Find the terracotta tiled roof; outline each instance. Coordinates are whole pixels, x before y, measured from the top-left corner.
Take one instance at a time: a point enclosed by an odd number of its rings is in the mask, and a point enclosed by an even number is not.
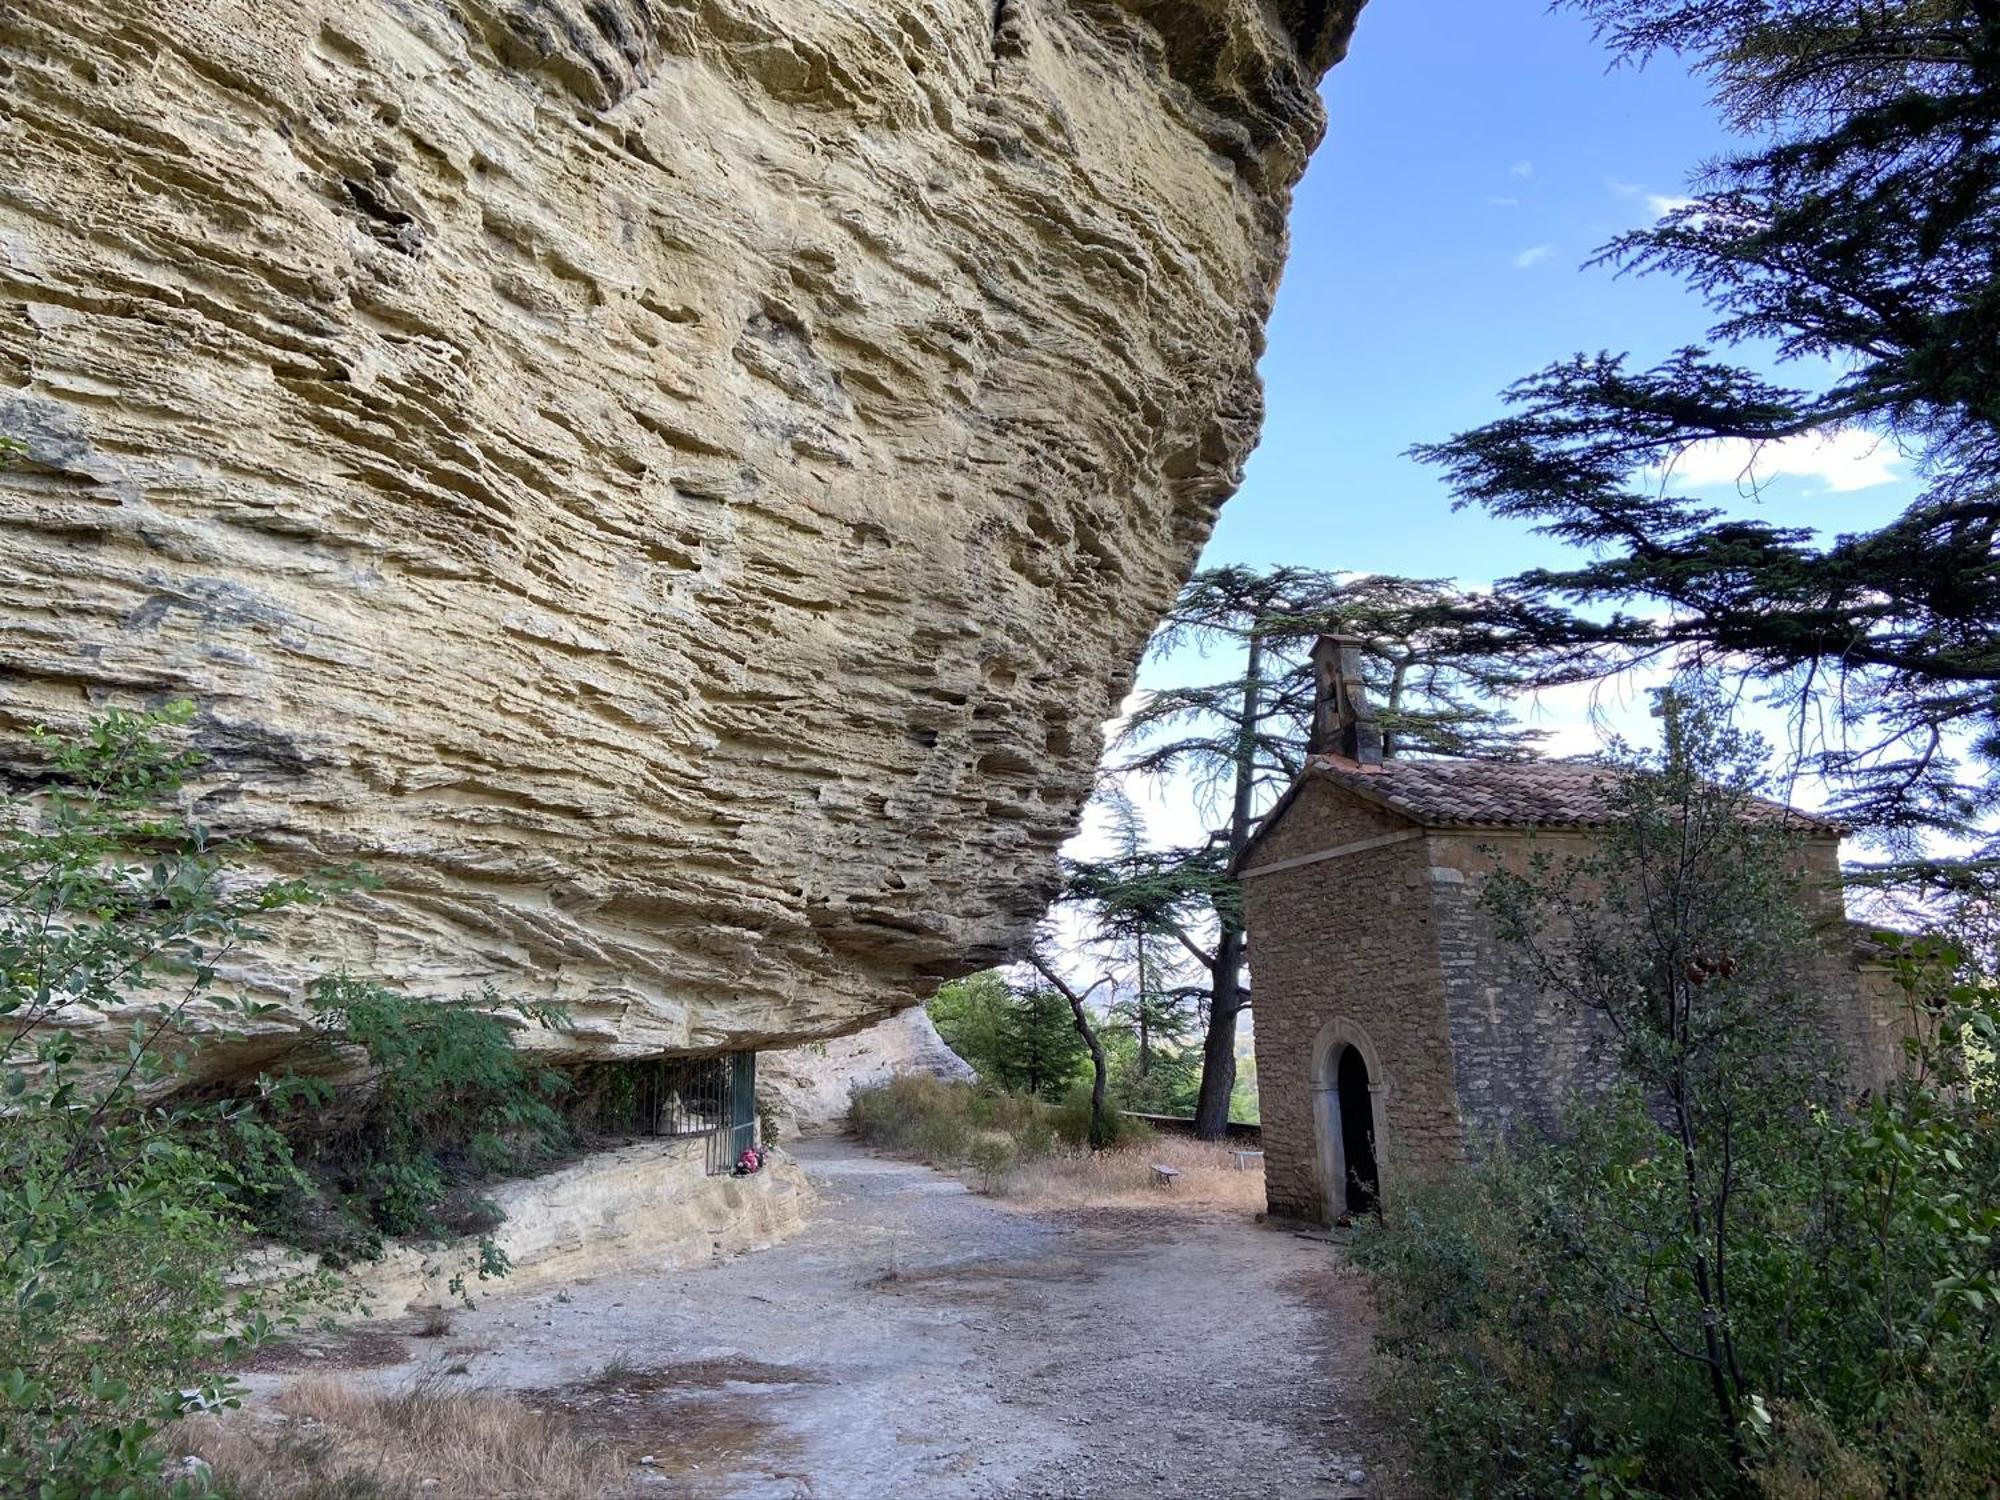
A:
[[[1426,826],[1511,827],[1593,826],[1611,822],[1615,814],[1611,793],[1622,773],[1614,768],[1576,762],[1536,760],[1514,762],[1432,759],[1389,760],[1377,767],[1362,767],[1341,758],[1320,756],[1309,762],[1308,774],[1332,781]],[[1760,799],[1752,804],[1752,816],[1760,820],[1786,820],[1808,833],[1835,835],[1843,830],[1821,817]]]

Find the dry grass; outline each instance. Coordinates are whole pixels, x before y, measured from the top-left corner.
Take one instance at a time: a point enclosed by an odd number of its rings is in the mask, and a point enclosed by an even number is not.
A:
[[[597,1500],[625,1489],[631,1470],[614,1447],[578,1434],[564,1420],[510,1397],[426,1380],[387,1393],[362,1389],[328,1377],[297,1381],[278,1396],[276,1420],[240,1416],[190,1422],[176,1432],[176,1449],[207,1461],[223,1493],[254,1500],[535,1500]]]
[[[1247,1170],[1237,1170],[1229,1146],[1162,1134],[1151,1141],[1101,1152],[1063,1151],[1023,1163],[992,1179],[990,1191],[997,1197],[1030,1209],[1110,1206],[1169,1209],[1200,1208],[1252,1214],[1265,1208],[1262,1162],[1253,1162]],[[1180,1174],[1167,1189],[1156,1185],[1152,1168],[1154,1162],[1179,1169]]]
[[[1102,1207],[1251,1214],[1264,1208],[1262,1162],[1238,1172],[1228,1145],[1156,1133],[1133,1116],[1118,1118],[1127,1143],[1093,1154],[1078,1145],[1090,1126],[1087,1097],[1055,1106],[969,1084],[908,1075],[854,1094],[849,1121],[857,1138],[873,1148],[918,1159],[958,1175],[981,1190],[1022,1207],[1059,1209]],[[1158,1186],[1151,1169],[1156,1162],[1179,1170],[1170,1188]]]

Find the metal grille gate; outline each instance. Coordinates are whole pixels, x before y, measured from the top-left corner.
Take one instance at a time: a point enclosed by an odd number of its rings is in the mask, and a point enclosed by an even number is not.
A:
[[[712,1176],[732,1171],[743,1150],[755,1143],[755,1052],[739,1052],[701,1057],[669,1057],[633,1066],[629,1102],[617,1111],[630,1110],[627,1127],[638,1134],[662,1137],[706,1137],[706,1168]]]
[[[715,1159],[715,1140],[711,1144],[710,1173],[731,1170],[743,1152],[755,1143],[756,1124],[755,1099],[755,1052],[745,1051],[728,1054],[729,1082],[729,1107],[726,1129],[718,1137],[723,1149],[719,1167]]]

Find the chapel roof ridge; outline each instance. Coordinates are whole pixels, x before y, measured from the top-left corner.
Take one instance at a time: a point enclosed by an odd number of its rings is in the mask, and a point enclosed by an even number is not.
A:
[[[1387,758],[1379,764],[1361,765],[1344,757],[1319,754],[1309,757],[1301,782],[1319,776],[1427,827],[1586,827],[1607,825],[1616,819],[1615,783],[1626,774],[1621,768],[1590,757],[1541,759]],[[1745,806],[1755,822],[1792,824],[1813,835],[1838,836],[1848,830],[1836,820],[1765,798],[1751,796]]]

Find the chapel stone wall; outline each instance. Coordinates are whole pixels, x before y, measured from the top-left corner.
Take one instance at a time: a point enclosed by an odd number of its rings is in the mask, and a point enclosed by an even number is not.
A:
[[[1409,823],[1322,783],[1310,783],[1252,859],[1244,885],[1247,922],[1252,935],[1253,1005],[1268,1202],[1273,1214],[1312,1220],[1330,1218],[1315,1121],[1317,1045],[1329,1024],[1343,1021],[1366,1038],[1380,1065],[1376,1101],[1379,1165],[1385,1183],[1400,1173],[1458,1159],[1460,1138],[1423,840],[1419,836],[1292,868],[1255,872],[1321,850],[1414,830]]]

